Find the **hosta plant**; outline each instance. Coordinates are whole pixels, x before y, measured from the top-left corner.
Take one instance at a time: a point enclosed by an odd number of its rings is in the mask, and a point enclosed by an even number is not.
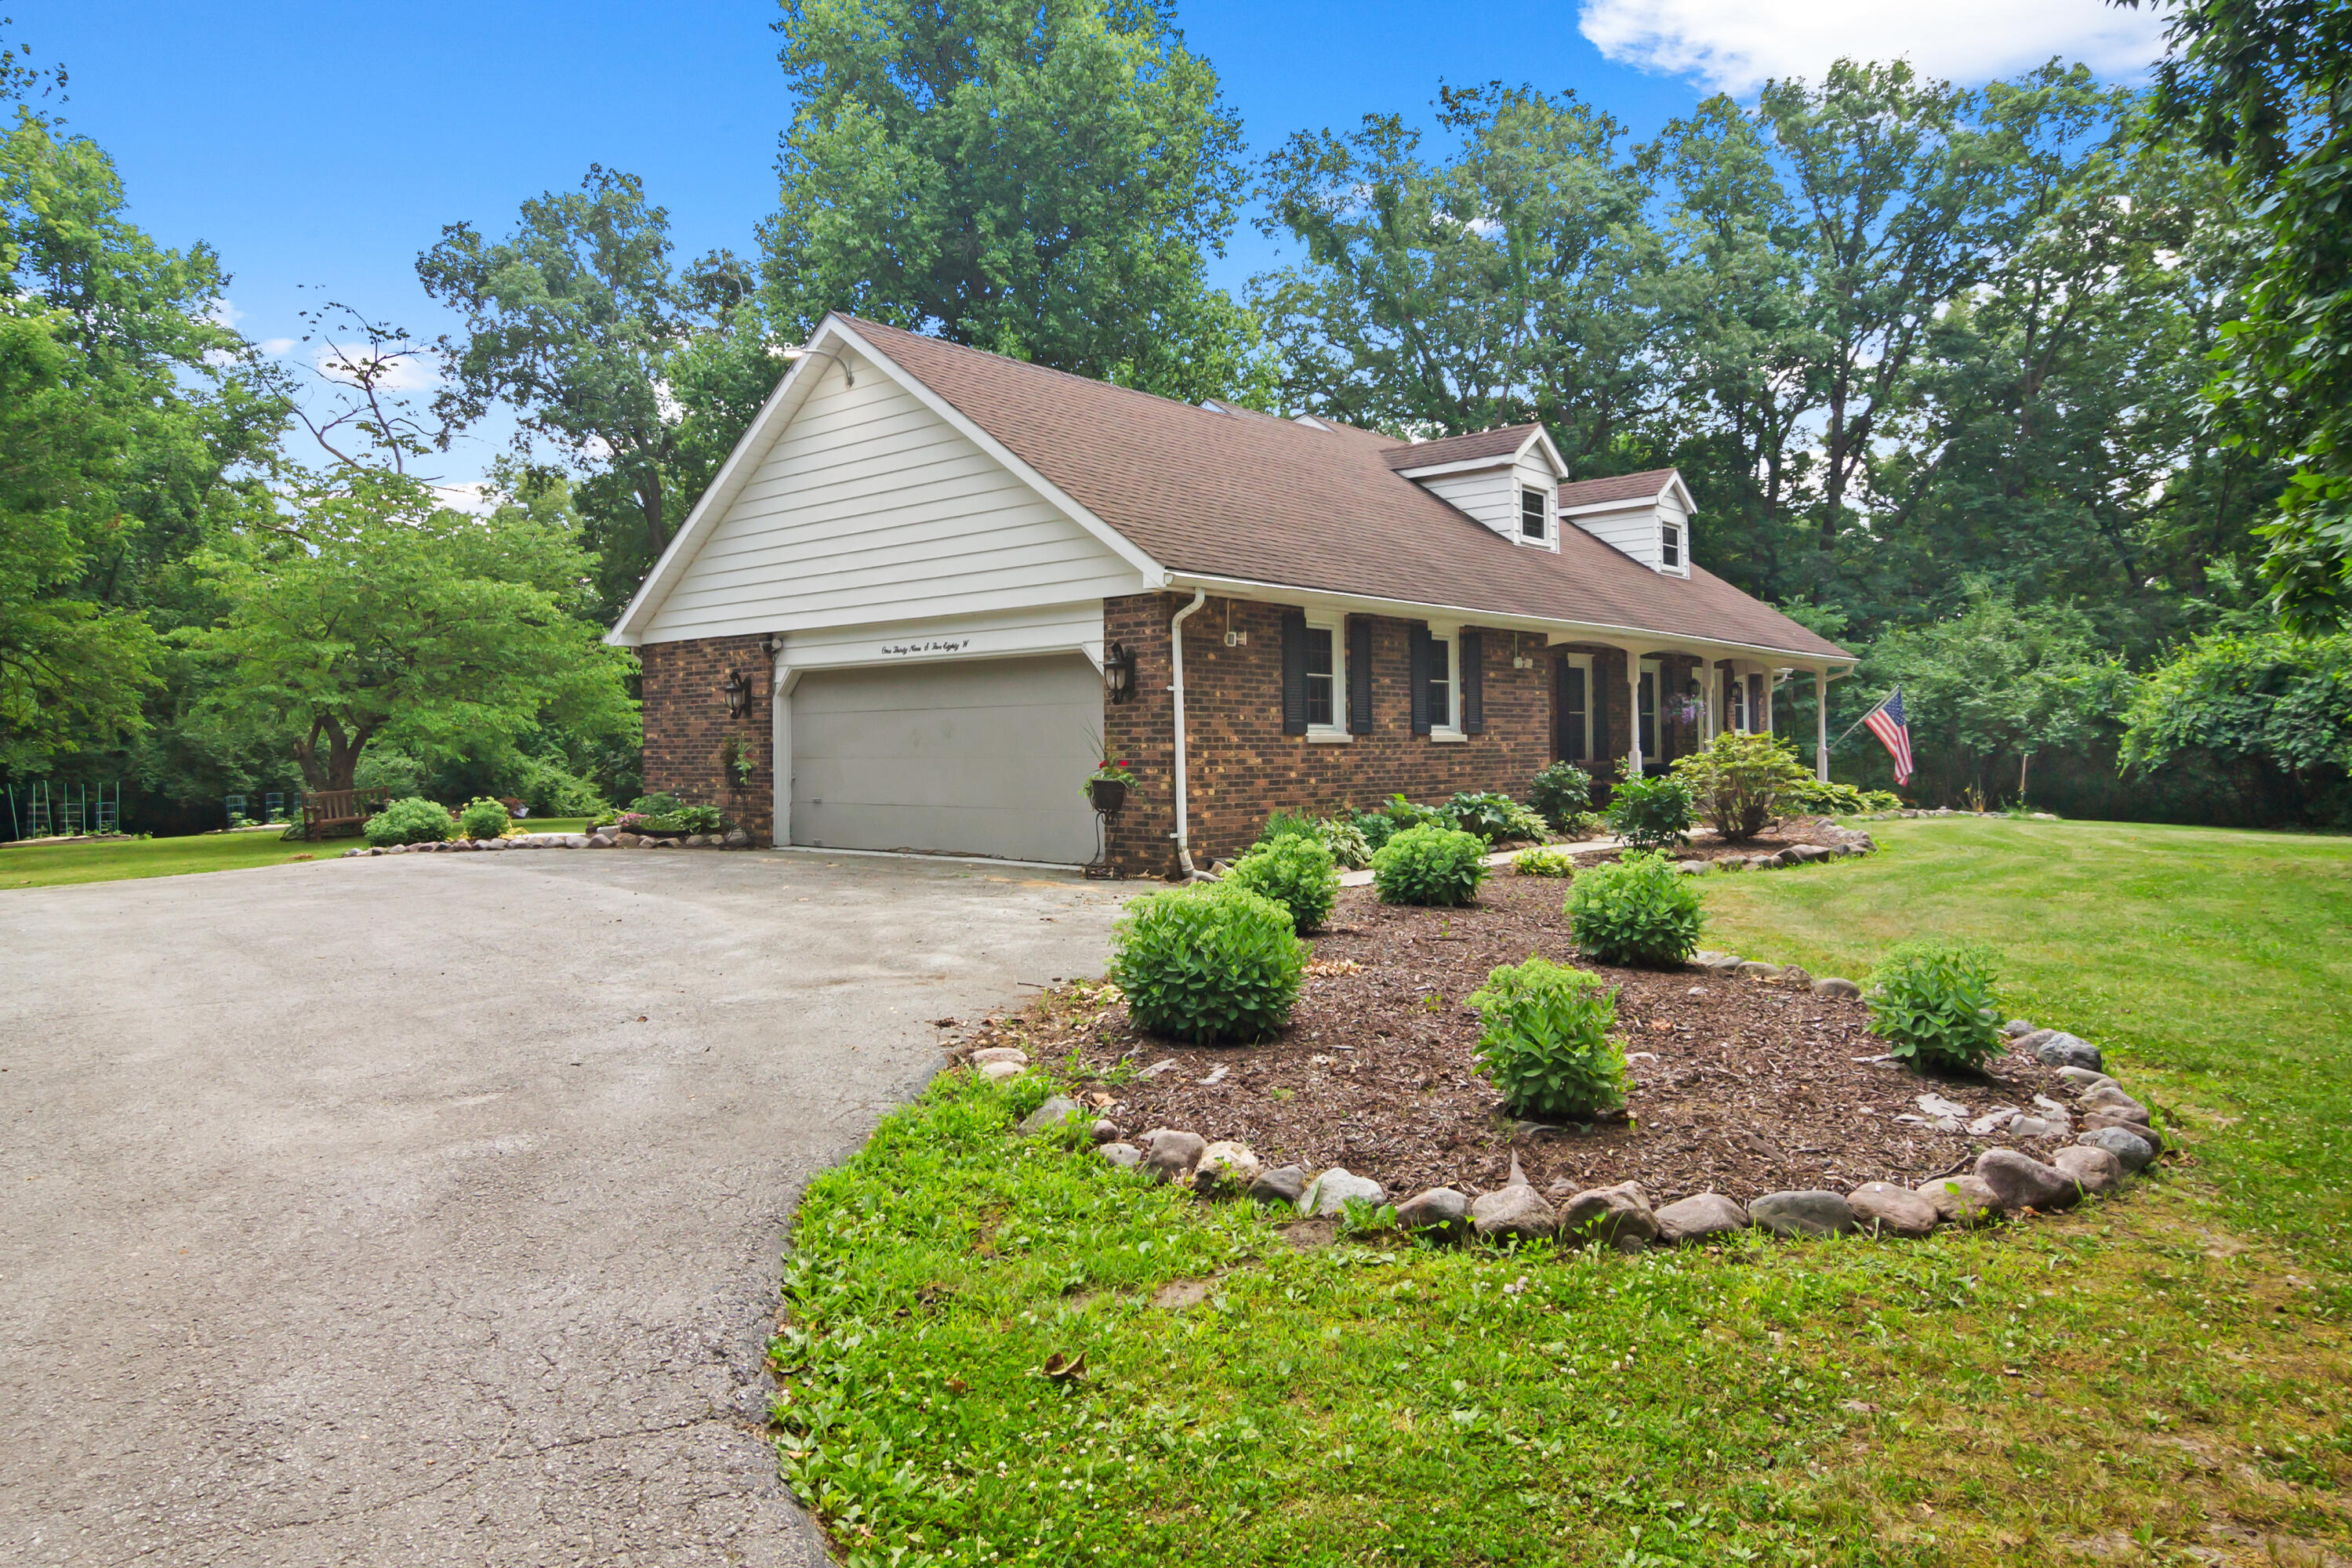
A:
[[[1974,1068],[2000,1051],[2002,1041],[1992,953],[1981,945],[1921,939],[1895,945],[1873,971],[1864,996],[1872,1016],[1873,1031],[1887,1041],[1892,1056],[1954,1068]]]
[[[1557,761],[1537,773],[1528,790],[1528,805],[1555,828],[1565,830],[1572,817],[1591,810],[1591,774],[1572,763]]]
[[[1147,1031],[1199,1045],[1260,1040],[1284,1026],[1297,994],[1308,950],[1297,937],[1289,910],[1245,888],[1221,884],[1190,886],[1147,895],[1131,902],[1114,929],[1109,977],[1125,996],[1132,1021]]]
[[[1545,834],[1545,823],[1536,813],[1506,795],[1495,792],[1459,792],[1437,810],[1444,824],[1475,834],[1490,844],[1505,839],[1540,839]]]
[[[1555,1121],[1583,1118],[1623,1105],[1626,1065],[1622,1048],[1610,1033],[1616,1026],[1615,990],[1590,973],[1532,956],[1523,963],[1496,968],[1468,1003],[1480,1017],[1481,1037],[1473,1057],[1482,1072],[1503,1094],[1507,1109],[1516,1116]]]
[[[1659,966],[1683,963],[1696,948],[1702,919],[1698,892],[1663,855],[1627,853],[1619,863],[1581,872],[1572,882],[1564,906],[1575,941],[1584,952],[1604,963]]]

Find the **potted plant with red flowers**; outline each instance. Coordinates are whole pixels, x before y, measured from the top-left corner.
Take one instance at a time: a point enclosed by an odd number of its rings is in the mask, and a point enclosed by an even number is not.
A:
[[[1105,816],[1114,815],[1122,808],[1129,791],[1136,781],[1128,760],[1116,758],[1107,751],[1103,751],[1097,767],[1085,782],[1083,788],[1095,810]]]

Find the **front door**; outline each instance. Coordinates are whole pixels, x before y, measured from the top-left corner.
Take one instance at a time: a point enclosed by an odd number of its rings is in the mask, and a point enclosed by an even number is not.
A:
[[[1587,766],[1591,755],[1592,714],[1591,710],[1592,689],[1591,662],[1588,656],[1563,654],[1556,655],[1554,676],[1554,759]]]

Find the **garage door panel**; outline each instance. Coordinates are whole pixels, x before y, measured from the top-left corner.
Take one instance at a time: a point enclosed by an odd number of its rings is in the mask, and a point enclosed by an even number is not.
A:
[[[1089,660],[1073,655],[808,673],[793,694],[793,839],[812,846],[959,853],[1071,863],[1087,859],[1095,851],[1095,823],[1078,785],[1094,765],[1093,736],[1101,724],[1101,679]]]

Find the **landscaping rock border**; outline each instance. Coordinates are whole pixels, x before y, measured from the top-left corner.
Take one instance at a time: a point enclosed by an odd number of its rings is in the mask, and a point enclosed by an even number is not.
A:
[[[1955,1172],[1909,1189],[1882,1182],[1864,1183],[1849,1194],[1820,1190],[1765,1193],[1742,1203],[1717,1192],[1700,1193],[1657,1208],[1634,1181],[1573,1190],[1564,1182],[1539,1194],[1513,1167],[1509,1184],[1475,1195],[1446,1185],[1403,1197],[1391,1211],[1396,1227],[1433,1245],[1477,1241],[1498,1245],[1542,1239],[1627,1251],[1710,1242],[1752,1228],[1788,1239],[1860,1236],[1884,1239],[1925,1237],[1948,1224],[1971,1229],[1990,1220],[2053,1213],[2120,1193],[2128,1180],[2155,1164],[2164,1141],[2150,1126],[2150,1111],[2107,1074],[2070,1063],[2064,1076],[2074,1107],[2037,1096],[2035,1115],[2007,1108],[1969,1124],[1969,1131],[2046,1141],[2070,1131],[2079,1109],[2087,1129],[2045,1160],[2006,1144],[1985,1149],[1967,1173]],[[1296,1166],[1264,1172],[1255,1152],[1239,1142],[1212,1143],[1196,1132],[1156,1127],[1126,1142],[1117,1123],[1097,1119],[1087,1131],[1097,1155],[1118,1169],[1139,1170],[1154,1181],[1187,1187],[1204,1201],[1244,1199],[1325,1219],[1343,1216],[1350,1201],[1379,1207],[1391,1202],[1381,1184],[1336,1166],[1312,1174]],[[1022,1121],[1016,1132],[1024,1138],[1086,1120],[1085,1107],[1056,1094]],[[999,1081],[1030,1070],[1025,1052],[991,1047],[964,1064]],[[2014,1037],[2046,1036],[2098,1054],[2077,1037],[2014,1019],[2008,1027]],[[1917,1097],[1923,1111],[1948,1116],[1963,1109],[1931,1092]],[[1794,969],[1772,971],[1815,988],[1844,981],[1815,981]],[[1733,954],[1704,954],[1736,973],[1744,966]]]
[[[720,835],[698,835],[679,838],[660,838],[628,833],[555,834],[520,834],[492,839],[459,839],[385,847],[364,846],[346,849],[340,858],[365,858],[419,853],[486,852],[551,848],[664,848],[668,847],[740,849],[753,847],[749,832],[737,827]]]

